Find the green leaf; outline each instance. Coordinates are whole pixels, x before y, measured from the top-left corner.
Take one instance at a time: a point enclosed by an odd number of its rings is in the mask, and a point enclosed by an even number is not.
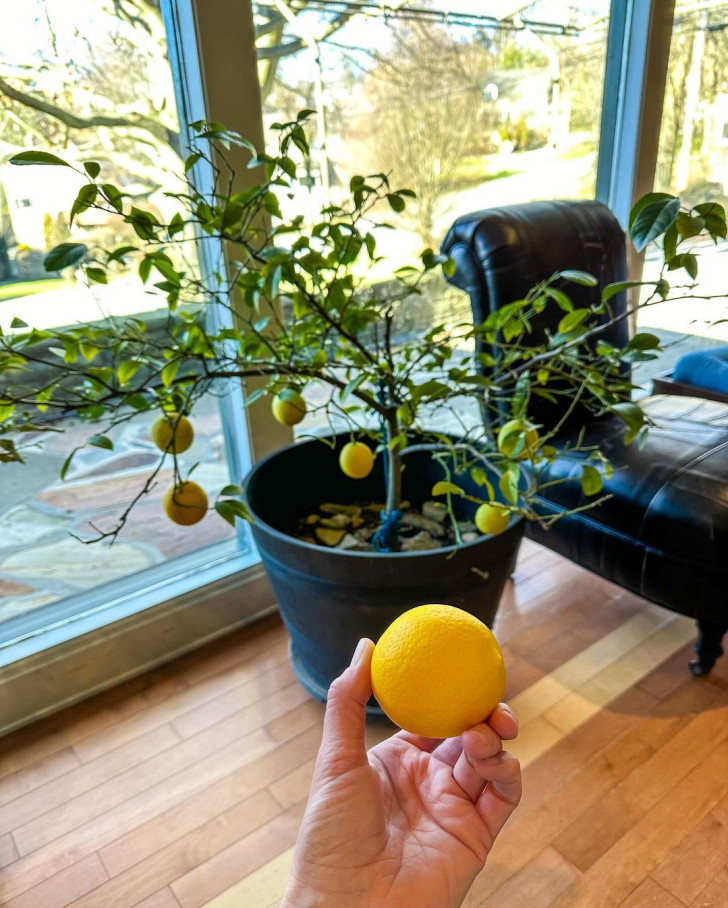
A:
[[[671,200],[677,198],[665,192],[652,192],[644,195],[635,202],[632,208],[629,216],[628,229],[630,232],[635,221],[640,212],[654,202]]]
[[[150,402],[147,399],[141,392],[137,392],[125,399],[126,404],[139,411],[143,411],[148,410],[151,406]]]
[[[83,166],[87,174],[94,180],[99,174],[101,169],[99,163],[92,161],[84,162]]]
[[[661,343],[659,337],[648,332],[640,332],[632,337],[627,346],[631,349],[638,350],[651,350],[659,348]]]
[[[98,187],[94,184],[87,184],[80,189],[72,206],[70,214],[70,222],[72,223],[76,215],[86,210],[92,206],[96,200],[98,193]]]
[[[499,480],[499,488],[505,499],[510,503],[514,505],[518,503],[520,471],[516,464],[508,464],[505,468]]]
[[[165,387],[168,387],[174,380],[177,374],[179,366],[179,360],[173,360],[166,365],[162,370],[161,375],[162,382]]]
[[[664,194],[653,194],[667,196],[650,202],[641,208],[631,224],[629,231],[636,251],[640,252],[651,242],[664,233],[675,221],[680,208],[680,199]]]
[[[603,289],[601,295],[602,302],[606,302],[618,294],[632,287],[640,286],[642,282],[636,281],[625,281],[621,282],[616,282],[606,285]]]
[[[545,286],[543,290],[544,295],[554,300],[562,310],[568,313],[572,312],[574,308],[572,301],[567,294],[557,288],[550,286]]]
[[[450,494],[463,495],[463,490],[458,486],[452,482],[444,481],[438,481],[432,488],[431,495],[436,496]]]
[[[246,506],[242,502],[235,499],[227,499],[223,500],[219,500],[215,502],[215,509],[230,525],[235,526],[236,518],[241,518],[247,520],[251,519],[250,514]]]
[[[136,360],[126,360],[119,364],[117,371],[118,381],[123,384],[127,382],[131,379],[141,366],[141,362]]]
[[[346,387],[341,391],[340,398],[342,401],[352,394],[367,378],[366,374],[362,373],[347,383]]]
[[[485,487],[488,494],[489,500],[493,500],[495,496],[493,487],[490,481],[488,480],[486,472],[482,467],[473,467],[470,472],[471,477],[477,486],[481,487]]]
[[[102,268],[88,266],[85,270],[85,274],[92,283],[108,284],[108,278],[106,273]]]
[[[100,188],[102,195],[117,212],[121,213],[123,208],[122,193],[112,184],[102,184]]]
[[[71,165],[55,155],[44,151],[26,151],[18,154],[10,158],[10,163],[17,165],[26,165],[35,164],[61,166],[71,167]]]
[[[579,270],[566,270],[558,272],[562,277],[572,282],[585,286],[593,287],[598,285],[598,281],[595,276],[587,272]]]
[[[242,495],[244,490],[241,486],[230,484],[232,485],[227,485],[220,491],[219,496],[233,496]]]
[[[45,257],[43,263],[46,271],[59,271],[63,269],[77,264],[85,257],[88,251],[88,247],[84,244],[80,243],[62,243],[50,251]]]
[[[113,450],[114,446],[113,441],[108,436],[97,434],[87,439],[87,444],[107,450]]]
[[[674,225],[681,238],[689,238],[700,235],[705,226],[705,221],[701,216],[693,217],[681,210],[677,215],[676,220]]]
[[[644,422],[644,414],[640,407],[630,401],[626,401],[612,405],[610,409],[620,417],[627,425],[631,429],[637,429],[641,428]]]
[[[65,460],[61,468],[60,475],[61,480],[65,479],[65,478],[70,467],[73,459],[79,448],[75,447],[70,453]]]
[[[682,267],[686,270],[689,276],[693,279],[697,278],[698,267],[697,257],[691,253],[679,253],[667,261],[668,271],[676,270]]]
[[[395,212],[400,214],[406,208],[404,200],[398,195],[393,193],[388,193],[386,197],[391,209]]]
[[[559,323],[558,328],[559,333],[567,334],[581,326],[590,314],[588,309],[576,309],[564,316]]]
[[[582,490],[586,496],[591,496],[597,494],[603,489],[603,480],[602,475],[599,470],[588,464],[582,466],[581,483]]]

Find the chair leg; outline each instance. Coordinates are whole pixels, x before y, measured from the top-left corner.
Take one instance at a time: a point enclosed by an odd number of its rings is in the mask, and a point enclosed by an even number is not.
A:
[[[698,629],[698,639],[694,647],[698,658],[689,663],[689,669],[694,676],[703,676],[709,673],[717,660],[724,652],[721,644],[723,636],[728,630],[728,619],[698,619],[697,623]]]

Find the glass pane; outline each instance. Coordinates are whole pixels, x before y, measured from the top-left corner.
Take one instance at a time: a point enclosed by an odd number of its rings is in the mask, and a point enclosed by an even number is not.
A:
[[[507,0],[437,0],[431,3],[350,3],[337,0],[311,0],[292,11],[279,0],[258,0],[255,7],[260,85],[269,143],[277,141],[271,124],[291,120],[302,107],[316,110],[310,129],[314,152],[306,187],[290,202],[287,211],[311,216],[328,202],[344,202],[352,175],[386,171],[394,185],[415,190],[418,199],[400,214],[387,211],[384,218],[398,229],[379,235],[379,247],[389,258],[365,274],[369,285],[385,282],[396,266],[414,263],[422,248],[436,248],[455,218],[470,211],[542,198],[594,197],[597,153],[610,3],[606,0],[582,3],[547,0],[526,3]],[[439,323],[451,328],[470,318],[468,297],[435,278],[428,281],[421,298],[400,308],[396,326],[400,336],[411,336]],[[324,429],[326,391],[307,389],[308,403],[320,408],[301,424],[303,430]],[[480,419],[476,408],[463,419]]]
[[[133,268],[120,266],[110,283],[87,288],[72,267],[49,275],[42,263],[47,251],[63,241],[122,245],[137,239],[118,217],[85,210],[69,225],[69,209],[83,178],[68,167],[12,166],[7,160],[22,149],[50,151],[71,162],[99,161],[103,175],[130,195],[137,206],[166,217],[172,214],[165,191],[178,190],[182,145],[164,26],[158,3],[112,4],[97,0],[28,0],[4,18],[0,41],[0,324],[7,333],[16,319],[42,329],[134,315],[143,319],[149,336],[162,329],[167,314],[164,296],[142,284]],[[140,492],[160,456],[149,435],[155,414],[135,414],[111,432],[114,449],[84,446],[76,454],[63,482],[58,476],[67,456],[100,429],[80,419],[66,419],[58,426],[45,414],[38,414],[44,430],[27,439],[26,464],[0,463],[0,641],[4,622],[65,597],[72,612],[75,595],[120,578],[128,578],[127,592],[146,585],[151,570],[158,581],[160,564],[170,577],[179,571],[177,559],[224,540],[235,540],[234,530],[213,511],[192,528],[170,523],[162,508],[162,495],[173,480],[169,455],[151,489],[125,518],[125,507]],[[178,457],[182,477],[197,463],[193,478],[212,498],[231,479],[218,397],[201,399],[189,415],[196,434],[192,446]],[[28,380],[38,388],[52,375],[53,349],[49,349]],[[82,543],[112,530],[123,521],[117,540],[88,545]],[[193,252],[187,265],[198,267]]]
[[[724,77],[728,56],[728,4],[702,0],[698,2],[677,2],[674,22],[654,190],[678,194],[686,207],[708,201],[728,204],[728,94]],[[668,346],[653,372],[670,372],[678,358],[688,351],[728,344],[728,323],[715,324],[728,316],[724,301],[698,299],[699,295],[724,292],[726,243],[698,239],[680,246],[681,251],[695,251],[699,256],[699,281],[693,299],[650,307],[639,312],[639,327],[659,335]],[[655,249],[647,251],[644,273],[645,280],[656,279],[659,273],[659,256]],[[683,269],[668,274],[671,284],[688,286],[692,281]]]

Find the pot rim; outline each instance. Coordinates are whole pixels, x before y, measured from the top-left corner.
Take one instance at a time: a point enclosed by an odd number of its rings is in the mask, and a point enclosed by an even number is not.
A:
[[[254,512],[247,498],[247,486],[252,475],[266,464],[280,455],[304,444],[312,444],[324,438],[329,439],[340,437],[338,434],[309,437],[291,443],[270,453],[253,465],[243,481],[244,497],[254,523],[272,537],[287,543],[292,543],[320,554],[333,555],[341,557],[377,558],[388,557],[396,558],[411,557],[431,557],[439,555],[453,555],[459,551],[466,550],[509,534],[517,526],[523,524],[525,518],[520,514],[513,514],[507,527],[496,536],[483,534],[477,539],[457,544],[424,550],[400,552],[379,552],[375,550],[368,552],[362,552],[325,547],[314,543],[310,543],[277,529],[262,519]]]

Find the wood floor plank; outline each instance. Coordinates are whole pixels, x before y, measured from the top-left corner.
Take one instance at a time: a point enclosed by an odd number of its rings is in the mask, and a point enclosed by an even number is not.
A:
[[[84,765],[77,763],[65,774],[34,788],[27,793],[0,807],[0,828],[14,830],[55,808],[61,807],[80,795],[90,791],[105,782],[111,781],[124,772],[167,750],[180,742],[180,738],[170,725],[164,725],[123,745]]]
[[[77,767],[81,764],[71,746],[66,746],[27,766],[0,779],[0,805],[4,805],[13,799],[18,798]]]
[[[625,901],[621,903],[620,908],[684,908],[684,903],[678,899],[652,879],[647,877]]]
[[[243,765],[273,751],[275,744],[262,730],[246,737],[243,747],[238,741],[219,751],[213,750],[206,759],[193,763],[180,772],[163,777],[162,783],[144,790],[111,808],[99,812],[91,819],[11,865],[4,871],[4,884],[15,892],[23,891],[37,883],[44,873],[55,872],[96,851],[130,830],[238,769]],[[61,817],[54,818],[56,826],[70,824]],[[73,824],[78,817],[72,816],[69,823]],[[36,833],[45,839],[40,827]]]
[[[238,882],[247,875],[283,852],[295,842],[305,803],[300,802],[277,816],[264,826],[240,839],[224,851],[219,853],[173,883],[171,887],[183,908],[198,908]]]
[[[685,779],[677,789],[672,789],[562,894],[553,904],[553,908],[568,908],[588,904],[593,908],[617,908],[631,893],[661,862],[675,845],[717,805],[728,793],[728,774],[724,771],[728,763],[728,741],[724,741],[700,764],[700,771]],[[614,867],[619,867],[619,874],[615,876]]]
[[[157,789],[164,783],[165,787],[174,785],[174,780],[185,772],[194,772],[199,779],[209,778],[211,782],[225,772],[225,768],[240,765],[250,753],[261,754],[271,749],[273,742],[265,731],[259,730],[247,737],[244,748],[235,742],[215,756],[214,748],[204,735],[189,739],[125,771],[106,782],[37,818],[15,828],[14,836],[21,855],[27,854],[95,818],[108,813],[133,798],[151,789]]]
[[[287,646],[285,640],[279,640],[272,644],[261,654],[262,662],[255,662],[250,654],[247,661],[227,673],[212,675],[199,683],[186,688],[158,703],[151,705],[145,701],[145,707],[127,719],[119,722],[111,729],[88,735],[74,744],[74,748],[81,762],[87,762],[134,738],[174,719],[232,689],[238,689],[240,694],[240,708],[260,698],[261,687],[266,688],[265,680],[261,680],[261,676],[287,660]]]
[[[209,700],[202,704],[177,716],[170,722],[182,738],[191,737],[239,711],[246,702],[241,702],[242,689],[236,687]],[[266,695],[289,686],[296,679],[289,661],[287,657],[268,671],[261,672],[256,678],[255,691],[256,699],[261,699]],[[245,684],[246,693],[250,687],[250,681]]]
[[[586,870],[644,815],[664,797],[664,793],[678,787],[684,778],[693,770],[700,767],[705,759],[716,746],[716,726],[713,710],[706,709],[675,734],[653,755],[644,761],[620,783],[554,840],[554,844],[565,857],[582,870]]]
[[[134,908],[180,908],[179,903],[169,887],[165,887],[137,904]]]
[[[623,779],[653,755],[694,717],[691,712],[687,717],[677,714],[657,720],[646,716],[631,724],[627,731],[617,735],[609,745],[588,758],[578,770],[566,775],[561,784],[544,795],[530,793],[531,766],[526,767],[524,774],[524,802],[516,812],[497,841],[485,872],[478,877],[472,891],[473,900],[466,908],[472,908],[522,867],[609,792]],[[546,760],[546,766],[553,765],[551,753],[546,753],[540,760]],[[679,710],[679,703],[667,709]],[[705,698],[714,697],[711,691]]]
[[[288,848],[277,856],[247,875],[241,880],[205,903],[203,908],[242,908],[248,906],[259,908],[271,908],[278,905],[284,888],[283,882],[289,878],[293,857],[293,848]]]
[[[574,868],[553,848],[547,847],[483,901],[479,904],[479,908],[547,908],[557,896],[565,890],[578,876],[578,871]]]
[[[58,873],[45,879],[36,886],[14,898],[5,899],[4,884],[0,880],[0,903],[7,908],[56,908],[64,908],[101,884],[108,878],[97,854],[92,854]]]
[[[284,779],[301,764],[309,763],[317,751],[320,740],[320,729],[312,728],[221,779],[186,798],[180,803],[155,815],[145,823],[141,823],[99,850],[102,861],[112,876],[119,874],[187,833],[191,832],[262,789]],[[290,803],[295,803],[307,794],[306,790]]]
[[[263,825],[279,817],[279,805],[267,791],[263,790],[207,822],[194,832],[181,837],[98,887],[75,903],[76,908],[96,908],[100,905],[112,905],[116,908],[134,908],[140,899],[154,893],[162,886],[173,883],[199,866],[203,866]]]
[[[10,832],[0,835],[0,870],[17,860],[19,857],[19,853],[15,844],[12,834]]]
[[[293,770],[277,779],[269,786],[269,790],[281,807],[285,809],[307,797],[309,791],[315,763],[315,757],[312,757]]]
[[[680,841],[652,873],[652,877],[684,904],[691,904],[728,862],[728,798],[723,801]],[[728,891],[726,891],[726,902],[728,902]]]
[[[283,743],[315,725],[322,725],[325,708],[324,704],[308,698],[298,705],[266,723],[265,727],[267,732],[278,742]]]
[[[707,887],[702,891],[690,905],[689,908],[725,908],[726,900],[726,893],[728,893],[728,866],[720,871]]]

